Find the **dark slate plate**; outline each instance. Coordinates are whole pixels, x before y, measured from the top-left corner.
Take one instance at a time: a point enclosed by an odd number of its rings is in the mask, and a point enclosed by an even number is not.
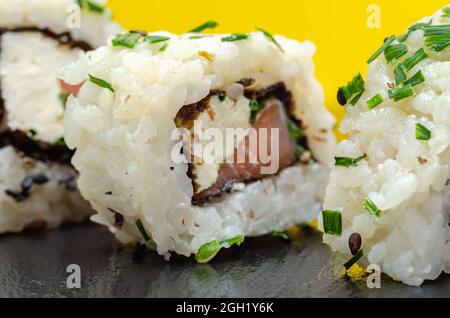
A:
[[[0,236],[0,297],[190,297],[450,297],[450,275],[442,275],[438,280],[426,283],[420,288],[406,286],[383,277],[381,289],[375,290],[367,288],[365,277],[346,277],[337,273],[342,260],[331,254],[330,250],[321,244],[319,235],[310,231],[304,231],[290,244],[275,238],[269,237],[247,240],[243,246],[221,253],[212,263],[205,265],[196,264],[193,260],[176,257],[167,262],[151,251],[136,255],[131,248],[122,248],[106,230],[90,223],[77,226],[69,226],[59,230],[30,232],[20,235],[12,235]],[[67,274],[66,269],[69,264],[78,264],[81,269],[81,289],[68,289],[66,285]]]

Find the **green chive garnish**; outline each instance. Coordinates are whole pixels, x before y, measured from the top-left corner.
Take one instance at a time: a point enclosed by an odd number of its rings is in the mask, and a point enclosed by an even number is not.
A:
[[[417,23],[409,27],[407,33],[406,33],[403,35],[398,37],[397,40],[401,43],[405,42],[411,33],[415,31],[423,28],[423,27],[428,25],[432,23],[431,19],[428,23]]]
[[[342,234],[342,217],[341,212],[337,211],[327,210],[323,210],[322,213],[324,232],[327,234],[339,236]]]
[[[36,135],[37,137],[37,131],[34,129],[29,129],[28,132],[29,134],[33,139]]]
[[[236,41],[245,40],[249,38],[250,37],[246,34],[243,34],[235,33],[233,34],[229,35],[231,36],[224,37],[220,40],[223,42],[232,42]]]
[[[348,168],[357,166],[359,162],[367,158],[367,155],[365,154],[361,156],[356,158],[344,157],[335,157],[335,166],[339,166]]]
[[[364,84],[364,80],[359,72],[346,86],[342,87],[339,88],[339,91],[352,106],[356,105],[356,104],[361,97],[365,90]]]
[[[108,191],[104,193],[106,194],[104,195],[108,195],[108,196],[113,194],[112,191]]]
[[[167,42],[165,43],[160,47],[159,52],[163,52],[166,51],[167,47],[168,49],[168,43]]]
[[[89,74],[89,81],[90,81],[95,84],[103,88],[105,88],[109,90],[114,93],[115,92],[111,84],[102,79],[96,77]]]
[[[398,85],[402,83],[407,79],[406,74],[403,67],[401,63],[394,68],[394,75],[396,82],[397,86]]]
[[[270,237],[271,236],[285,240],[289,240],[289,236],[288,236],[287,232],[283,231],[273,231],[270,233]]]
[[[378,106],[383,102],[383,98],[381,94],[376,94],[376,95],[369,99],[366,103],[369,110],[370,110]]]
[[[201,246],[196,255],[195,258],[198,263],[207,263],[215,257],[222,248],[229,248],[234,245],[239,246],[243,243],[245,237],[241,236],[236,236],[236,237],[229,239],[224,240],[220,242],[216,240],[205,244]]]
[[[370,198],[366,198],[363,204],[364,209],[369,213],[375,216],[379,217],[381,212],[382,212]]]
[[[297,160],[300,160],[303,155],[305,152],[306,151],[304,147],[300,145],[297,144],[296,146],[295,153]]]
[[[143,238],[145,242],[148,242],[150,239],[149,235],[148,235],[142,222],[140,219],[137,219],[135,222],[137,227]]]
[[[63,147],[67,147],[66,142],[65,143],[64,137],[62,137],[58,139],[54,144],[54,146]]]
[[[397,102],[405,98],[416,95],[415,94],[415,92],[412,86],[410,85],[409,85],[402,87],[398,87],[388,91],[389,97],[395,102]]]
[[[188,32],[189,33],[199,33],[207,29],[212,29],[217,27],[218,25],[219,24],[215,21],[211,20],[195,28]]]
[[[422,72],[423,71],[419,71],[410,78],[403,83],[404,86],[409,86],[407,85],[414,86],[418,85],[420,84],[424,82],[425,82],[425,78]]]
[[[446,18],[450,17],[450,6],[447,7],[443,9],[443,13],[442,17]]]
[[[154,44],[167,41],[170,40],[170,37],[156,35],[152,35],[145,38],[152,44]]]
[[[392,43],[396,38],[393,34],[392,36],[388,38],[380,48],[367,60],[367,64],[369,64],[371,63],[383,53]]]
[[[70,95],[70,93],[63,92],[59,94],[59,98],[61,103],[63,107],[63,109],[66,109],[67,102]]]
[[[78,5],[83,9],[86,8],[90,11],[96,13],[102,13],[106,10],[104,8],[93,2],[89,0],[77,0]]]
[[[356,254],[347,262],[343,265],[347,271],[363,257],[363,250],[359,250],[357,254]]]
[[[132,32],[128,33],[122,34],[118,34],[113,38],[112,43],[114,47],[122,46],[130,49],[134,48],[136,44],[142,36],[138,33]]]
[[[299,140],[305,136],[305,134],[303,130],[293,121],[291,120],[290,119],[288,123],[288,127],[289,135],[295,140]]]
[[[386,48],[384,52],[385,56],[386,59],[388,63],[398,59],[404,55],[408,52],[408,47],[404,44],[399,44],[395,45],[392,45]]]
[[[251,111],[250,116],[250,123],[253,124],[256,120],[258,114],[265,108],[265,104],[256,100],[251,100],[249,104],[250,110]]]
[[[431,48],[434,52],[439,52],[445,49],[450,43],[450,25],[448,24],[446,25],[427,25],[423,27],[425,40],[425,45]]]
[[[268,39],[276,45],[280,50],[280,51],[284,52],[284,49],[282,47],[271,33],[261,28],[255,28],[259,31],[263,33],[266,37]]]
[[[406,59],[402,62],[402,65],[405,71],[405,72],[409,72],[412,68],[422,61],[428,57],[428,56],[424,50],[425,49],[421,48],[412,55]]]
[[[419,123],[417,123],[416,126],[416,139],[419,140],[426,141],[430,140],[432,135],[430,130],[423,125]]]

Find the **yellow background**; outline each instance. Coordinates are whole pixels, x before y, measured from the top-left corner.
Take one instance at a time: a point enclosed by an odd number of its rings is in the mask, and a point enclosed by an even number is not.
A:
[[[170,1],[146,0],[109,0],[109,7],[113,9],[113,15],[125,28],[152,31],[165,30],[175,33],[183,33],[208,20],[217,20],[220,24],[214,32],[226,33],[231,32],[248,32],[259,26],[275,34],[280,34],[300,40],[310,39],[317,45],[317,53],[315,59],[317,76],[325,88],[327,105],[339,119],[343,114],[343,110],[336,102],[337,88],[351,79],[354,74],[360,71],[364,74],[367,68],[365,61],[381,45],[384,38],[393,34],[400,35],[412,24],[424,16],[428,16],[448,4],[449,0],[378,0],[314,0],[310,1],[280,0],[276,1],[234,0],[217,1],[207,0],[174,0]],[[368,9],[369,4],[378,4],[381,9],[381,29],[371,29],[367,27]]]

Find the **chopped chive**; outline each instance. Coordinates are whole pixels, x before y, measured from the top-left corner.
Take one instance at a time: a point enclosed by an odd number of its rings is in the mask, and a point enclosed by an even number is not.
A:
[[[397,40],[401,43],[405,42],[411,33],[415,31],[423,28],[423,27],[428,25],[432,23],[431,19],[428,23],[417,23],[409,27],[407,32],[403,35],[398,37]]]
[[[205,37],[201,35],[200,35],[192,35],[194,36],[190,36],[189,38],[190,40],[201,39]]]
[[[289,135],[295,140],[299,140],[305,136],[305,134],[304,132],[294,121],[290,120],[288,122],[288,127]]]
[[[108,195],[108,196],[113,194],[112,191],[108,191],[104,193],[106,194],[104,195]]]
[[[62,105],[63,109],[66,109],[67,102],[70,95],[71,94],[66,92],[62,92],[59,94],[59,98]]]
[[[396,38],[393,34],[392,36],[390,36],[378,50],[367,60],[367,64],[369,64],[371,63],[377,58],[394,42]]]
[[[305,152],[306,151],[304,147],[300,145],[297,144],[296,146],[295,153],[297,160],[300,160],[303,155]]]
[[[207,29],[212,29],[217,27],[218,25],[219,24],[215,21],[211,20],[195,28],[188,32],[189,33],[199,33]]]
[[[389,97],[395,102],[397,102],[405,98],[416,95],[415,94],[415,92],[412,86],[410,85],[409,85],[402,87],[398,87],[388,91]]]
[[[339,88],[339,92],[337,96],[342,97],[352,105],[355,106],[358,101],[361,97],[365,90],[364,84],[364,80],[359,72],[346,86]]]
[[[445,25],[427,25],[423,27],[425,40],[425,45],[431,48],[434,52],[439,52],[445,49],[450,43],[450,24]]]
[[[137,42],[140,40],[141,36],[139,33],[134,32],[131,32],[123,34],[118,34],[112,39],[112,43],[114,47],[122,46],[130,49],[134,48]]]
[[[447,7],[443,9],[443,13],[442,17],[445,18],[450,17],[450,6]]]
[[[335,166],[339,166],[348,168],[357,166],[359,162],[367,158],[367,155],[365,154],[361,156],[356,158],[344,157],[335,157]]]
[[[168,47],[168,43],[167,42],[163,44],[158,51],[160,52],[164,52],[166,51]]]
[[[289,240],[289,236],[288,236],[287,232],[283,231],[273,231],[270,233],[270,237],[271,236],[285,240]]]
[[[396,82],[397,85],[399,85],[404,82],[407,78],[407,77],[402,64],[400,62],[394,69],[394,75]]]
[[[249,38],[249,35],[245,34],[236,33],[232,34],[230,36],[224,37],[220,40],[223,42],[232,42],[236,41],[245,40]]]
[[[37,136],[37,131],[34,129],[29,129],[28,131],[29,135],[33,138]]]
[[[370,198],[366,198],[363,204],[363,206],[366,211],[372,215],[379,217],[381,212],[382,212]]]
[[[419,140],[427,141],[430,140],[432,135],[430,130],[423,125],[419,123],[417,123],[416,126],[416,139]]]
[[[408,47],[404,44],[399,44],[395,45],[392,45],[386,48],[384,52],[385,56],[386,59],[388,63],[398,59],[404,55],[408,52]]]
[[[428,57],[428,56],[424,50],[425,49],[421,48],[412,55],[406,59],[401,63],[405,71],[405,72],[409,72],[412,68],[422,61]]]
[[[148,235],[142,222],[140,219],[137,219],[135,222],[137,227],[143,238],[145,242],[148,242],[150,239],[149,235]]]
[[[86,8],[90,11],[96,13],[102,13],[106,10],[103,7],[89,0],[77,0],[79,7],[83,9]]]
[[[342,234],[342,216],[341,212],[337,211],[327,210],[323,210],[322,213],[324,232],[327,234],[339,236]]]
[[[378,106],[384,101],[383,98],[381,94],[376,94],[376,95],[369,99],[366,103],[369,110],[370,110]]]
[[[196,252],[195,258],[198,263],[207,263],[213,259],[218,253],[222,248],[229,248],[234,245],[239,246],[244,242],[244,236],[237,236],[232,238],[221,241],[220,242],[216,240],[212,241],[201,246],[197,253]]]
[[[170,37],[156,35],[152,35],[145,38],[152,44],[154,44],[167,41],[170,40]]]
[[[115,92],[111,84],[102,79],[95,77],[89,74],[89,81],[90,81],[95,84],[103,88],[105,88],[109,90],[114,93]]]
[[[424,82],[425,82],[425,78],[422,72],[423,71],[419,71],[410,78],[403,83],[404,86],[409,86],[407,85],[414,86],[418,85],[420,84]]]
[[[54,144],[54,146],[61,147],[67,147],[64,137],[62,137],[58,139]]]
[[[264,34],[267,39],[268,39],[276,45],[280,50],[280,51],[284,52],[284,49],[282,47],[271,33],[261,28],[256,28],[256,29]]]
[[[256,120],[258,114],[265,108],[265,104],[256,100],[251,100],[249,104],[250,110],[250,123],[253,124]]]
[[[359,250],[350,260],[343,265],[347,271],[363,257],[363,250]]]

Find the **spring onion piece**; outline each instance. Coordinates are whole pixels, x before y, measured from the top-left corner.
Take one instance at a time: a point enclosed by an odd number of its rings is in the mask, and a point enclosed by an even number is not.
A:
[[[423,71],[419,71],[410,78],[403,83],[404,86],[409,86],[407,85],[414,86],[418,85],[420,84],[424,82],[425,82],[425,78],[422,72]]]
[[[347,271],[363,257],[363,250],[359,250],[350,260],[343,265]]]
[[[278,42],[271,33],[261,28],[257,28],[257,30],[263,33],[267,39],[268,39],[272,42],[279,48],[281,52],[284,52],[284,50],[280,44]]]
[[[448,24],[446,25],[428,25],[423,27],[425,40],[425,45],[430,48],[435,52],[439,52],[445,49],[450,43],[450,25]]]
[[[236,236],[236,237],[229,239],[224,240],[220,242],[216,240],[205,244],[201,246],[196,255],[195,258],[198,263],[207,263],[215,257],[222,248],[229,248],[234,245],[239,246],[244,242],[244,236]]]
[[[430,140],[432,135],[430,130],[423,125],[419,123],[417,123],[416,126],[416,139],[419,140],[427,141]]]
[[[167,41],[170,40],[170,37],[156,35],[152,35],[145,38],[152,44],[154,44]]]
[[[215,21],[211,20],[195,28],[188,32],[189,33],[199,33],[207,29],[212,29],[217,27],[218,25],[219,24]]]
[[[408,47],[404,44],[399,44],[397,45],[392,45],[386,48],[384,52],[386,60],[389,63],[393,61],[397,60],[408,52]]]
[[[168,43],[166,42],[160,47],[159,52],[165,52],[168,47]]]
[[[393,34],[392,36],[388,38],[380,48],[367,60],[367,64],[369,64],[371,63],[377,58],[394,42],[396,38]]]
[[[369,99],[366,103],[369,110],[370,110],[378,106],[383,102],[383,98],[381,94],[376,94],[376,95]]]
[[[450,6],[447,7],[443,9],[443,13],[442,17],[445,18],[446,18],[450,17]]]
[[[342,234],[342,216],[341,212],[337,211],[327,210],[323,210],[322,213],[324,232],[327,234],[339,236]]]
[[[301,159],[306,150],[303,146],[297,144],[296,147],[295,151],[296,159],[299,160]]]
[[[366,198],[363,204],[363,206],[366,211],[372,215],[379,217],[381,213],[382,212],[370,198]]]
[[[395,102],[397,102],[405,98],[416,95],[415,94],[415,92],[412,86],[410,85],[409,85],[402,87],[398,87],[388,91],[389,97]]]
[[[364,80],[361,75],[359,72],[346,86],[339,88],[339,94],[349,103],[354,106],[358,101],[361,97],[365,90],[364,84]]]
[[[54,144],[54,146],[63,147],[67,147],[66,142],[65,143],[64,137],[62,137],[58,139]]]
[[[201,39],[205,36],[197,35],[192,35],[194,36],[190,36],[189,39],[192,40]]]
[[[288,127],[289,135],[295,140],[299,140],[305,136],[305,134],[303,130],[294,122],[291,120],[290,119],[288,123]]]
[[[37,131],[34,129],[29,129],[28,131],[29,135],[33,138],[37,136]]]
[[[77,0],[77,2],[80,8],[82,9],[86,8],[90,11],[96,13],[102,13],[106,10],[103,7],[89,0]]]
[[[273,231],[270,233],[270,237],[271,236],[285,240],[289,240],[289,235],[288,237],[287,232],[283,231]]]
[[[109,90],[114,93],[115,92],[111,84],[102,79],[96,77],[89,74],[89,81],[90,81],[95,84],[103,88],[105,88]]]
[[[407,78],[406,74],[402,65],[403,64],[398,64],[394,69],[394,78],[395,76],[396,84],[398,85],[404,82]]]
[[[406,59],[401,63],[405,71],[406,72],[410,71],[412,68],[422,61],[428,57],[427,53],[425,52],[423,48],[421,48],[412,55]]]
[[[149,235],[148,235],[142,222],[140,219],[137,219],[136,222],[135,222],[138,229],[142,236],[146,243],[147,242],[151,239],[150,238]]]
[[[361,156],[356,158],[344,157],[335,157],[335,166],[340,166],[348,168],[352,167],[356,167],[360,161],[364,160],[368,156],[365,154]]]
[[[64,92],[63,92],[59,94],[59,99],[63,107],[63,109],[66,109],[67,102],[70,95],[70,93]]]
[[[118,34],[112,39],[112,43],[114,47],[122,46],[130,49],[134,48],[136,44],[142,36],[138,33],[134,32],[130,32],[128,33],[122,34]]]
[[[236,33],[232,34],[230,36],[224,37],[220,40],[223,42],[232,42],[236,41],[245,40],[249,38],[249,35],[245,34]]]
[[[429,25],[433,22],[431,20],[427,23],[417,23],[409,27],[407,33],[406,33],[403,35],[398,37],[397,40],[401,43],[405,42],[408,38],[411,33],[417,30],[421,29],[425,26]]]
[[[265,104],[260,102],[256,100],[251,100],[249,104],[250,110],[251,111],[250,116],[250,123],[253,124],[256,120],[258,114],[265,108]]]

